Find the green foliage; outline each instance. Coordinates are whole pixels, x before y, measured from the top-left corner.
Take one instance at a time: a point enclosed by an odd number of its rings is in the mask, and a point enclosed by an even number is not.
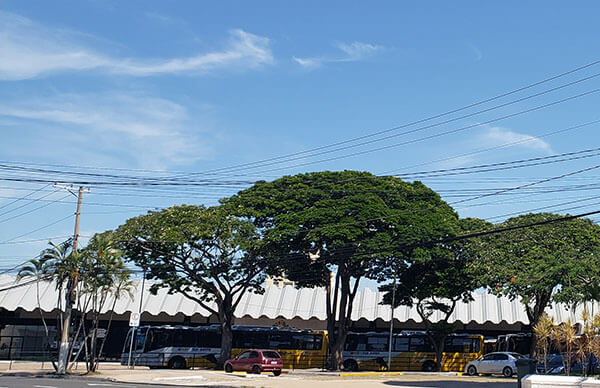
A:
[[[84,292],[88,292],[94,294],[98,293],[107,295],[113,293],[119,289],[121,293],[128,288],[123,285],[132,283],[129,280],[130,272],[125,266],[125,262],[123,259],[123,253],[118,249],[114,234],[111,230],[106,232],[95,234],[90,240],[87,246],[80,252],[79,269],[79,276],[84,288]]]
[[[419,303],[423,313],[422,319],[428,319],[435,311],[439,311],[448,316],[452,313],[455,302],[461,300],[466,302],[470,300],[472,291],[481,286],[474,270],[474,265],[478,259],[481,251],[479,239],[464,239],[445,244],[433,245],[423,248],[417,248],[413,250],[413,255],[394,259],[391,265],[396,275],[396,290],[395,303],[396,307],[400,305],[413,306],[414,303]],[[482,220],[468,218],[455,221],[460,234],[465,234],[488,229],[492,225]],[[379,287],[383,291],[387,291],[384,295],[384,304],[391,304],[392,297],[390,291],[394,284],[390,283]],[[404,269],[398,272],[397,268]]]
[[[47,257],[42,256],[38,259],[32,259],[28,260],[24,266],[20,268],[19,272],[17,274],[17,279],[18,281],[29,277],[34,278],[37,280],[44,280],[50,277],[52,273],[53,267],[53,261]]]
[[[478,265],[478,274],[484,283],[497,294],[520,299],[526,309],[531,324],[535,326],[550,301],[564,302],[570,304],[594,298],[588,286],[597,283],[600,278],[599,256],[600,252],[600,228],[588,219],[575,219],[541,225],[495,234],[485,238],[485,255]],[[498,226],[503,227],[523,225],[555,219],[563,216],[549,213],[537,213],[524,215],[509,219]]]
[[[252,222],[229,215],[222,207],[207,208],[200,206],[182,205],[130,219],[117,230],[124,251],[129,258],[147,271],[147,278],[157,280],[151,287],[151,292],[155,293],[161,288],[167,288],[169,293],[181,293],[217,316],[221,324],[222,332],[221,353],[219,359],[221,363],[230,357],[232,342],[232,327],[235,309],[247,291],[262,293],[267,261],[259,254],[261,239]],[[216,308],[210,302],[215,302]]]
[[[231,285],[260,292],[263,278],[264,261],[256,254],[260,241],[259,236],[252,223],[226,214],[222,208],[207,208],[200,206],[183,205],[173,207],[157,212],[153,212],[127,220],[117,231],[123,243],[123,248],[129,258],[148,271],[147,277],[158,280],[152,287],[153,293],[164,286],[171,292],[180,292],[206,306],[206,302],[223,300],[223,294],[237,288]]]
[[[472,293],[476,288],[480,287],[480,283],[473,269],[474,263],[479,259],[480,249],[480,239],[464,239],[445,244],[434,244],[413,250],[413,255],[394,258],[390,263],[380,262],[382,272],[386,270],[385,266],[390,266],[395,274],[393,282],[381,286],[380,290],[385,292],[382,303],[391,305],[393,299],[395,307],[400,305],[415,306],[417,311],[424,323],[427,333],[435,348],[437,357],[438,369],[441,368],[441,358],[446,337],[455,330],[455,325],[448,322],[458,301],[469,302],[472,298]],[[462,234],[485,230],[491,227],[490,223],[477,219],[468,218],[456,221],[455,228]],[[437,312],[441,313],[440,320],[433,322],[430,318]]]
[[[336,336],[330,336],[330,368],[339,369],[347,330],[350,324],[354,298],[361,278],[368,277],[382,280],[390,277],[394,269],[376,263],[388,263],[391,258],[428,254],[426,250],[417,251],[414,247],[425,241],[443,238],[452,235],[457,215],[436,193],[419,182],[409,183],[394,177],[378,177],[366,172],[349,171],[335,172],[324,171],[283,177],[272,182],[260,182],[223,202],[235,215],[249,217],[263,234],[263,253],[271,259],[271,272],[283,275],[301,287],[327,287],[329,292],[326,299],[327,327],[330,332],[337,330]],[[331,273],[336,276],[331,284]]]
[[[457,216],[452,209],[434,192],[419,182],[409,183],[393,177],[378,177],[366,172],[347,171],[339,172],[326,171],[288,176],[269,182],[260,182],[224,202],[236,214],[251,218],[264,234],[266,252],[275,257],[281,257],[280,269],[301,286],[325,286],[329,281],[329,270],[334,266],[343,265],[350,275],[357,277],[366,275],[372,259],[383,257],[389,257],[421,241],[446,236],[452,231],[447,228]]]

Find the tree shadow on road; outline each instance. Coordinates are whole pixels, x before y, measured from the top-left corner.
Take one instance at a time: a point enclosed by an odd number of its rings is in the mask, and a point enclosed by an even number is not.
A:
[[[425,387],[448,388],[460,388],[464,387],[471,388],[481,387],[502,388],[516,388],[516,382],[514,381],[501,382],[483,381],[470,381],[448,380],[438,380],[436,381],[426,381],[422,382],[410,381],[386,381],[382,383],[385,385],[395,387]]]

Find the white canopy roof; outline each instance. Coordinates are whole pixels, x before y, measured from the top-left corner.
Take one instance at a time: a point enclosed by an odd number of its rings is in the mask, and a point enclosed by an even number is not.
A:
[[[235,314],[238,318],[300,319],[307,320],[313,318],[320,320],[326,320],[325,302],[326,290],[322,288],[306,288],[298,289],[288,285],[281,288],[274,286],[268,287],[263,295],[247,293],[243,298]],[[450,321],[458,321],[465,324],[473,322],[480,324],[488,323],[529,324],[528,319],[524,309],[517,299],[513,301],[485,292],[475,292],[471,303],[458,303]],[[169,295],[166,289],[161,289],[156,296],[149,293],[150,284],[146,281],[142,311],[156,316],[162,313],[172,316],[179,314],[190,316],[198,315],[207,317],[211,315],[207,310],[180,294]],[[380,304],[383,294],[367,288],[358,291],[354,304],[352,319],[356,321],[363,319],[370,321],[380,320],[389,321],[391,314],[390,307]],[[36,284],[32,283],[0,292],[0,309],[33,311],[37,309]],[[40,282],[40,303],[42,310],[49,312],[56,309],[58,295],[54,285],[48,282]],[[114,313],[123,314],[133,311],[138,312],[142,282],[138,281],[133,300],[127,296],[117,300]],[[562,305],[553,304],[547,312],[554,317],[556,322],[563,322],[570,318],[572,322],[581,321],[582,305],[575,312],[568,310]],[[403,322],[411,321],[422,322],[415,309],[402,306],[395,309],[394,316],[396,320]],[[26,279],[17,284],[14,276],[1,275],[0,280],[1,289],[28,282]],[[112,306],[112,299],[105,306],[102,312],[107,312]],[[587,306],[594,312],[598,312],[598,306]],[[440,320],[440,315],[433,315],[432,320]]]

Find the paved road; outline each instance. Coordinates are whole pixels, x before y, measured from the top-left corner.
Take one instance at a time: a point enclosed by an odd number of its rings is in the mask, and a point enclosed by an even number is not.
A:
[[[173,386],[138,384],[126,384],[109,382],[96,379],[74,378],[60,378],[38,377],[0,376],[0,388],[112,388],[173,388]]]
[[[498,382],[472,382],[451,380],[449,381],[441,381],[415,382],[410,382],[390,381],[383,383],[387,386],[394,387],[415,388],[419,387],[442,388],[477,388],[481,387],[492,388],[516,388],[517,384],[516,381]]]
[[[96,379],[75,377],[65,378],[41,377],[15,376],[0,376],[0,388],[150,388],[173,388],[173,386],[140,384],[130,383],[118,383]],[[390,380],[368,381],[354,380],[344,382],[346,387],[364,386],[389,387],[419,388],[423,387],[436,388],[516,388],[516,381],[497,382],[487,381],[478,381],[442,380],[422,382],[416,381],[398,381]],[[321,386],[322,381],[305,379],[302,385],[308,387],[314,384]],[[217,388],[219,387],[211,383],[210,388]],[[203,386],[201,385],[194,385],[197,387]]]

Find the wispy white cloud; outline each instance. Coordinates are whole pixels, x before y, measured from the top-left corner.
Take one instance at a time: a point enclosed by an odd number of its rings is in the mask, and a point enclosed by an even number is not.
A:
[[[355,61],[363,59],[368,57],[372,55],[383,48],[382,46],[359,42],[354,42],[349,44],[343,43],[338,43],[337,47],[345,53],[346,53],[346,57],[339,59],[342,61]]]
[[[321,58],[301,58],[294,56],[291,58],[296,62],[303,67],[308,68],[312,68],[317,67],[321,65],[323,61]]]
[[[469,43],[466,44],[466,45],[473,55],[475,62],[478,62],[482,60],[483,58],[483,53],[478,47],[473,44]]]
[[[114,159],[128,162],[134,165],[159,168],[192,163],[200,159],[204,159],[212,155],[211,141],[215,138],[211,134],[209,128],[202,128],[202,117],[197,113],[192,117],[184,106],[166,99],[149,97],[142,94],[120,93],[98,94],[69,94],[57,95],[47,99],[32,99],[4,104],[0,109],[0,116],[21,120],[21,125],[11,125],[16,132],[20,128],[35,128],[40,132],[38,136],[49,143],[43,146],[59,153],[76,149],[81,153],[95,154],[106,160]],[[28,152],[43,153],[45,149],[36,150],[35,142],[31,142]],[[9,136],[10,128],[4,131]]]
[[[150,11],[143,15],[148,19],[164,25],[170,25],[168,26],[177,25],[188,25],[184,20],[156,12]]]
[[[335,45],[341,52],[340,54],[333,56],[303,57],[299,57],[293,56],[292,59],[301,66],[309,69],[319,67],[325,63],[338,62],[350,62],[359,61],[367,58],[382,50],[383,46],[355,41],[351,43],[338,43]]]
[[[252,34],[240,29],[231,30],[226,44],[220,49],[179,58],[151,59],[122,58],[103,53],[90,47],[83,41],[81,34],[61,29],[47,27],[24,17],[10,13],[0,12],[0,80],[18,80],[38,77],[45,74],[69,71],[88,71],[93,70],[140,77],[162,74],[202,74],[220,69],[252,69],[273,63],[273,56],[269,46],[269,38]]]
[[[546,153],[553,153],[552,149],[549,143],[537,137],[530,135],[516,132],[506,128],[500,127],[489,127],[482,135],[482,139],[488,146],[504,145],[509,144],[513,146],[518,147],[545,152]]]

